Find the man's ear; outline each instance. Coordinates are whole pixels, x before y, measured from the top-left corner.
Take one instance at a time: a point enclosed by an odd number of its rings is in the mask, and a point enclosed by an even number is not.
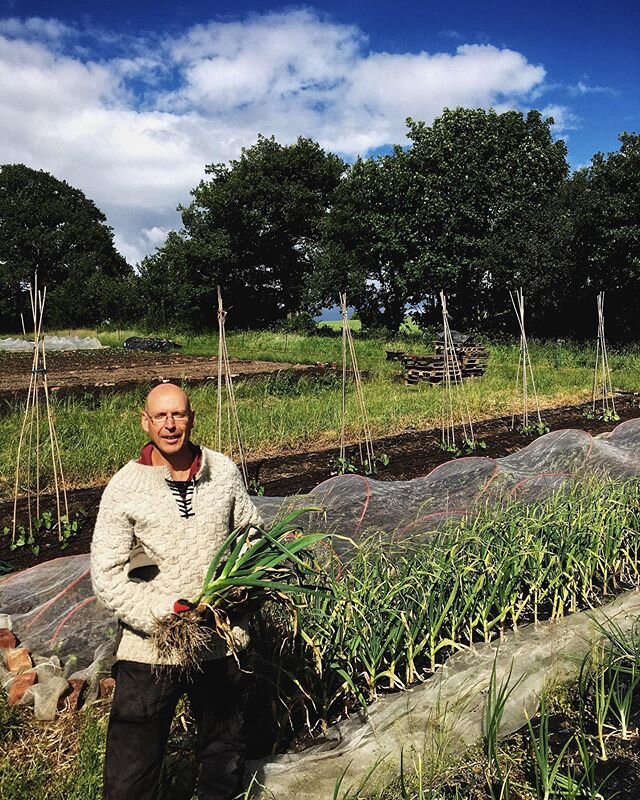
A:
[[[148,417],[144,409],[141,414],[141,426],[145,433],[149,434],[150,426],[150,422]]]

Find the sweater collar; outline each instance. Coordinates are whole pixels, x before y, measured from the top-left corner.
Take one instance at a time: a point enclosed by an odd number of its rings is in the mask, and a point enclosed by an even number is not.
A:
[[[202,473],[203,463],[202,451],[199,446],[189,442],[189,447],[192,454],[192,461],[187,480],[191,480],[195,478],[199,478]],[[143,447],[136,463],[146,466],[152,467],[157,466],[152,463],[152,454],[154,447],[153,442],[147,442]]]

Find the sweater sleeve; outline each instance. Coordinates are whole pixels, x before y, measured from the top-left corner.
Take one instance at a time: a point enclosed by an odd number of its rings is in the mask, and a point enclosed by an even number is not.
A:
[[[233,527],[236,528],[249,526],[258,527],[262,527],[264,523],[260,514],[251,499],[246,489],[239,470],[234,464],[232,470],[232,489],[234,496],[233,519]]]
[[[132,581],[128,576],[130,554],[134,541],[134,525],[124,509],[122,489],[109,483],[103,495],[96,522],[91,548],[91,575],[94,592],[100,601],[126,625],[142,633],[151,634],[155,620],[171,612],[175,598],[164,593],[152,582],[147,583]]]

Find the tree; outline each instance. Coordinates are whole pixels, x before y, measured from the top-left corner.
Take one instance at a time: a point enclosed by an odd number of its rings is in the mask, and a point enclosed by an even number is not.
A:
[[[457,324],[486,329],[501,327],[500,319],[503,315],[508,328],[512,319],[507,290],[523,285],[534,308],[548,293],[548,276],[557,273],[556,250],[548,245],[556,238],[557,217],[552,208],[568,172],[565,142],[553,140],[551,132],[552,119],[543,120],[539,112],[531,111],[525,116],[515,111],[499,114],[492,110],[458,108],[446,111],[430,126],[409,120],[409,162],[421,181],[421,201],[415,216],[416,239],[422,247],[419,259],[425,285],[444,289],[451,297],[451,308],[455,310]]]
[[[415,270],[416,260],[415,236],[413,228],[417,181],[407,163],[407,154],[398,146],[391,154],[372,159],[357,159],[335,192],[333,207],[325,222],[323,247],[316,256],[317,268],[312,283],[314,295],[324,304],[335,303],[340,291],[347,294],[349,304],[355,306],[364,327],[383,327],[392,332],[397,331],[405,316],[405,306],[409,299],[421,292],[419,271]]]
[[[570,280],[573,290],[564,318],[567,324],[582,337],[592,336],[595,328],[595,297],[599,291],[607,291],[606,304],[607,333],[610,339],[626,340],[637,339],[637,310],[640,299],[640,134],[621,133],[619,137],[620,148],[606,156],[598,152],[593,158],[590,166],[577,171],[568,183],[568,204],[572,220],[571,255],[574,270]]]
[[[316,142],[300,137],[295,144],[281,145],[271,138],[259,137],[256,144],[242,151],[240,158],[227,164],[211,164],[204,169],[210,178],[202,181],[191,193],[194,199],[188,207],[181,207],[183,230],[172,234],[163,248],[143,262],[141,271],[145,297],[152,296],[160,276],[166,276],[174,290],[170,314],[172,319],[193,329],[215,325],[215,286],[222,285],[226,307],[235,307],[228,320],[231,325],[256,326],[282,318],[305,307],[308,295],[308,280],[314,264],[313,257],[318,247],[321,224],[346,165],[339,157],[324,152]]]
[[[133,280],[133,270],[114,248],[112,231],[106,224],[106,217],[81,191],[41,170],[35,170],[21,164],[5,164],[0,167],[0,329],[15,330],[19,327],[20,312],[28,312],[28,298],[25,289],[37,269],[40,286],[47,286],[47,323],[49,327],[91,325],[111,319],[122,319],[128,317],[131,294],[127,283]]]
[[[441,288],[449,294],[456,324],[486,329],[513,325],[507,289],[524,285],[540,298],[548,291],[548,278],[560,265],[559,249],[552,246],[563,228],[554,207],[567,173],[564,143],[552,141],[549,121],[533,110],[527,115],[460,108],[446,111],[431,126],[408,119],[410,148],[396,147],[390,155],[356,162],[335,196],[334,207],[326,228],[326,244],[320,260],[328,279],[315,278],[326,289],[347,285],[350,299],[368,321],[376,320],[391,330],[397,330],[408,304],[421,307],[423,321],[437,322],[435,298]]]

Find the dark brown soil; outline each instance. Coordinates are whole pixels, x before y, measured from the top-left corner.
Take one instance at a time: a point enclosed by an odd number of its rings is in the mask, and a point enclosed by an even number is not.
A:
[[[49,388],[59,395],[83,394],[87,393],[98,394],[116,389],[121,391],[144,385],[168,381],[175,381],[193,384],[217,381],[218,357],[200,356],[190,356],[174,353],[149,353],[116,349],[105,350],[52,352],[47,354],[47,373]],[[0,401],[14,401],[25,396],[28,389],[31,371],[31,356],[26,353],[0,353]],[[234,376],[259,377],[283,370],[293,370],[300,373],[318,372],[319,366],[262,361],[247,361],[232,359],[231,364]]]
[[[284,496],[307,491],[330,477],[335,468],[336,448],[298,453],[248,462],[249,478],[265,488],[265,494],[272,496]],[[381,438],[373,444],[376,455],[386,453],[391,462],[375,476],[381,480],[406,480],[427,474],[438,465],[450,460],[453,456],[440,449],[441,432],[439,427]],[[511,428],[511,416],[474,423],[474,431],[477,439],[486,443],[486,449],[479,450],[474,454],[495,458],[504,456],[523,448],[533,439]],[[595,434],[611,430],[619,423],[584,418],[584,405],[561,407],[542,411],[543,420],[551,430],[577,428]],[[629,393],[616,397],[616,409],[622,421],[638,416],[640,397]],[[358,462],[359,456],[358,447],[350,447],[347,454]]]
[[[264,488],[265,494],[271,496],[284,496],[308,491],[333,475],[338,450],[334,448],[286,455],[248,462],[249,477]],[[11,551],[9,547],[9,537],[0,535],[0,560],[7,562],[15,569],[21,569],[60,555],[88,552],[99,501],[104,487],[100,486],[69,491],[68,496],[71,518],[78,517],[82,524],[80,533],[68,540],[67,547],[62,549],[55,536],[40,536],[40,552],[36,557],[27,546]],[[439,449],[440,429],[433,428],[383,438],[374,443],[376,454],[386,453],[389,457],[389,465],[376,476],[379,480],[406,480],[427,474],[438,465],[452,459],[450,454]],[[474,424],[474,429],[478,440],[486,442],[486,449],[477,451],[480,456],[501,457],[525,447],[533,439],[510,429],[511,417],[503,417]],[[551,430],[577,428],[595,434],[611,430],[620,423],[586,419],[583,415],[584,405],[549,409],[542,412],[544,420]],[[617,396],[616,406],[621,422],[639,416],[639,397],[631,394]],[[13,517],[13,501],[0,503],[0,534],[5,526],[11,526]],[[18,504],[18,521],[24,525],[28,520],[26,501],[20,500]],[[53,511],[53,497],[42,497],[41,509]],[[357,459],[357,447],[351,447],[348,453]]]

